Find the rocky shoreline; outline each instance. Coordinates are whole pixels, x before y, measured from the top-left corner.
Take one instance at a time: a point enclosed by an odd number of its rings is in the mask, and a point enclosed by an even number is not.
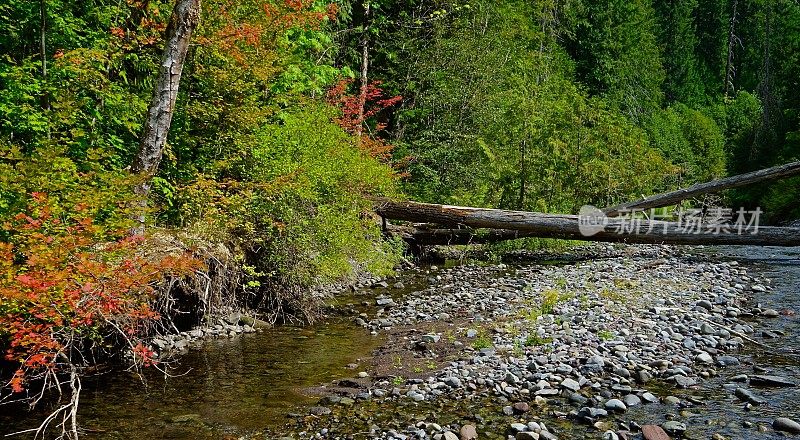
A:
[[[725,377],[724,391],[746,411],[766,403],[758,389],[796,386],[792,379],[771,373],[769,366],[749,365],[749,358],[738,355],[745,345],[779,345],[783,334],[769,328],[769,321],[794,312],[762,308],[752,298],[770,290],[770,281],[753,274],[735,261],[713,261],[685,256],[685,249],[657,246],[616,247],[598,245],[592,249],[598,258],[567,265],[461,266],[441,270],[434,267],[427,270],[428,286],[393,298],[391,282],[375,283],[369,290],[378,309],[353,317],[357,323],[375,334],[387,335],[387,341],[371,363],[353,366],[354,377],[323,387],[325,395],[309,415],[298,415],[290,426],[293,438],[473,439],[480,438],[540,439],[573,438],[631,439],[695,438],[683,415],[691,411],[702,411],[703,399],[676,390],[696,390],[710,379]],[[742,431],[800,433],[800,425],[787,417],[776,417],[770,427],[759,421],[741,420]],[[651,406],[667,409],[660,423],[636,421],[636,409]],[[752,373],[729,375],[745,366]]]

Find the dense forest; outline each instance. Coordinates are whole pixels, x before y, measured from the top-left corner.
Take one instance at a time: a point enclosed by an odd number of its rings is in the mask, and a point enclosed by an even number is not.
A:
[[[128,345],[141,365],[153,361],[139,338],[154,329],[153,320],[170,308],[152,296],[164,291],[163,276],[202,273],[209,278],[229,277],[216,291],[245,305],[270,310],[275,318],[308,317],[317,298],[307,287],[340,280],[359,272],[386,273],[402,258],[402,244],[381,238],[380,225],[371,213],[373,197],[409,198],[418,201],[574,214],[584,203],[602,206],[697,182],[786,162],[800,157],[800,4],[795,0],[646,0],[435,1],[205,0],[188,49],[163,157],[154,174],[138,173],[135,166],[158,76],[174,2],[158,0],[10,1],[0,3],[0,337],[9,389],[23,393],[32,376],[47,379],[52,366],[90,363],[75,353],[107,351],[112,341]],[[791,180],[727,194],[731,206],[760,206],[773,223],[800,218],[800,180]],[[146,204],[146,235],[129,234]],[[192,295],[190,281],[177,294]],[[137,189],[147,180],[145,198]]]

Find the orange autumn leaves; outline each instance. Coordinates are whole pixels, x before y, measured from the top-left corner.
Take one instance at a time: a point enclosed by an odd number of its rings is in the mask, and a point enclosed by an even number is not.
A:
[[[9,241],[0,243],[0,343],[4,348],[4,359],[18,364],[18,368],[8,384],[14,392],[23,392],[25,381],[59,369],[60,365],[71,363],[77,347],[85,343],[102,345],[104,337],[116,332],[128,340],[138,364],[151,365],[153,353],[143,346],[139,338],[150,323],[160,316],[149,307],[154,294],[154,284],[169,276],[180,276],[190,273],[199,267],[199,262],[187,255],[146,258],[141,253],[142,239],[119,234],[115,240],[109,236],[115,232],[104,230],[90,219],[80,217],[81,207],[70,217],[54,215],[49,199],[46,194],[34,193],[27,210],[1,226]]]

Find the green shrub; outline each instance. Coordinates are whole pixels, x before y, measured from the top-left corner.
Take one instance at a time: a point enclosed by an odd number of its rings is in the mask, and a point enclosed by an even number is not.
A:
[[[220,185],[209,179],[200,179],[180,192],[177,208],[183,215],[182,220],[210,239],[232,241],[260,278],[252,299],[276,310],[308,315],[316,302],[305,293],[310,286],[337,281],[362,271],[381,274],[390,270],[399,259],[401,244],[382,240],[379,225],[371,212],[370,196],[397,196],[394,171],[358,150],[353,138],[333,122],[334,111],[328,106],[307,104],[285,110],[259,128],[243,147],[240,156],[231,158],[218,171],[217,180],[233,179],[231,183]]]

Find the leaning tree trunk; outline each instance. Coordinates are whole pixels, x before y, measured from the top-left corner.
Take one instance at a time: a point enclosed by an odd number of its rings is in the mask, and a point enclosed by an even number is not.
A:
[[[720,179],[709,182],[699,183],[689,187],[655,195],[638,200],[603,209],[604,213],[611,218],[623,213],[673,205],[689,198],[704,194],[722,191],[722,190],[740,187],[756,183],[800,175],[800,161],[786,164],[753,172]]]
[[[134,190],[141,199],[140,211],[135,214],[139,224],[134,233],[143,233],[144,213],[146,206],[146,199],[151,187],[151,181],[158,169],[166,143],[177,97],[182,72],[192,33],[199,21],[201,8],[201,0],[177,0],[166,33],[166,43],[158,77],[142,135],[138,152],[131,166],[131,172],[141,177]]]
[[[405,221],[434,223],[453,228],[485,228],[502,230],[499,235],[507,235],[502,239],[517,238],[522,236],[608,242],[641,243],[645,244],[714,245],[800,246],[800,228],[758,227],[755,231],[749,228],[738,232],[732,227],[711,228],[707,225],[619,218],[604,218],[599,227],[588,232],[586,226],[581,224],[584,219],[574,215],[565,215],[441,205],[412,202],[396,202],[384,200],[376,203],[375,212],[385,218]],[[426,236],[436,236],[436,230],[410,234],[418,245],[435,244],[422,240]],[[446,237],[442,233],[438,238],[447,242],[441,244],[467,244],[459,242],[458,231]],[[518,231],[518,237],[508,237],[513,231]]]

